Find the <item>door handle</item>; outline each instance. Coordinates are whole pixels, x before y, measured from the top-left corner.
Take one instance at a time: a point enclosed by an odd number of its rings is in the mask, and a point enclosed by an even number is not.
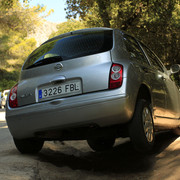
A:
[[[56,77],[49,82],[51,83],[55,83],[62,82],[66,80],[65,76],[60,76]]]

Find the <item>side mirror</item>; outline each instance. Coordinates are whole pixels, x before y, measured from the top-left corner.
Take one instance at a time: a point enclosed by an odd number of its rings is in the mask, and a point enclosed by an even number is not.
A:
[[[180,70],[180,65],[179,64],[175,64],[171,66],[170,70],[171,74],[174,74],[179,72]]]

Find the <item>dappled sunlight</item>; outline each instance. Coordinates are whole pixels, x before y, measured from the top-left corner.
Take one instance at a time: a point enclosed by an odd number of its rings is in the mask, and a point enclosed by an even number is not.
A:
[[[45,146],[49,149],[50,149],[54,151],[58,151],[59,149],[59,148],[54,140],[53,142],[49,141],[51,142],[45,142],[45,145],[43,146]]]
[[[20,65],[21,66],[24,61],[20,59],[11,59],[7,60],[7,63],[10,65],[16,65],[14,66]]]
[[[167,156],[168,155],[173,157],[175,157],[173,156],[177,154],[174,152],[178,152],[179,155],[180,153],[180,137],[176,139],[170,143],[168,145],[163,152],[160,153],[155,157],[159,158],[163,158]]]
[[[14,174],[15,179],[20,178],[29,179],[28,176],[34,177],[33,174],[37,175],[39,174],[42,179],[61,179],[65,177],[64,179],[74,179],[74,177],[79,177],[75,179],[92,179],[96,180],[105,179],[111,180],[120,179],[141,179],[152,180],[169,179],[167,180],[175,179],[179,179],[180,169],[179,163],[180,161],[180,154],[179,143],[180,139],[175,136],[170,132],[165,132],[157,135],[155,151],[151,154],[146,155],[141,153],[137,153],[133,148],[129,138],[117,138],[114,149],[104,152],[93,152],[89,147],[86,141],[66,141],[62,142],[56,141],[46,141],[42,150],[36,155],[22,155],[17,151],[12,143],[12,138],[11,143],[7,142],[12,147],[5,147],[0,159],[0,164],[4,163],[2,168],[1,166],[0,174],[7,175],[7,179],[11,179],[11,174]],[[5,126],[5,121],[0,121],[0,126]],[[6,174],[2,172],[6,169]],[[4,130],[0,129],[0,133]],[[5,140],[2,145],[4,147]],[[20,177],[21,172],[22,174],[21,178]]]
[[[180,150],[180,137],[179,137],[173,141],[167,148],[168,151],[172,151],[177,150],[175,151]]]
[[[157,155],[158,158],[161,158],[167,155],[168,154],[170,154],[176,151],[177,152],[178,150],[180,155],[180,137],[178,137],[170,140],[173,140],[167,144],[167,146],[163,152]]]
[[[4,126],[0,127],[0,129],[7,128],[9,127],[7,126]]]
[[[2,120],[0,120],[0,123],[5,123],[6,122],[5,118]]]
[[[151,175],[149,179],[150,180],[154,180],[165,179],[169,180],[174,179],[174,180],[179,179],[180,169],[179,162],[180,164],[180,137],[176,137],[178,138],[171,136],[173,137],[169,137],[170,140],[171,138],[171,142],[169,142],[164,150],[156,155],[155,157],[156,161],[153,168],[154,170]],[[168,143],[168,139],[167,140]]]
[[[8,127],[5,121],[1,120],[0,121],[0,129],[8,128]]]
[[[11,60],[7,60],[7,63],[10,65],[15,65],[19,62],[18,61],[17,59],[9,59]]]
[[[64,141],[64,143],[56,142],[47,142],[42,150],[39,155],[40,162],[49,163],[50,165],[54,165],[58,168],[67,167],[73,170],[80,170],[82,173],[86,171],[91,172],[97,172],[102,175],[110,173],[116,177],[120,177],[132,179],[137,179],[137,177],[143,177],[143,179],[152,180],[166,179],[167,176],[169,180],[170,179],[176,177],[175,175],[180,173],[180,169],[179,165],[180,159],[180,139],[175,136],[170,132],[163,133],[157,134],[155,148],[151,154],[147,154],[137,153],[133,148],[129,138],[118,138],[116,141],[115,146],[112,150],[105,152],[98,153],[91,150],[85,141]]]
[[[19,177],[18,175],[11,174],[13,175],[8,174],[6,176],[5,174],[3,178],[5,179],[12,180],[26,179],[28,177],[26,176],[23,177],[20,173]]]
[[[3,129],[8,128],[6,123],[5,116],[5,112],[0,112],[0,129]]]
[[[28,179],[43,180],[122,180],[180,180],[180,137],[174,135],[171,131],[159,132],[161,128],[166,129],[179,126],[180,118],[180,95],[178,89],[180,85],[180,55],[179,51],[180,45],[179,20],[180,4],[178,0],[154,1],[117,1],[111,0],[107,1],[93,0],[62,0],[60,5],[54,0],[48,1],[16,0],[0,0],[0,92],[12,88],[18,81],[18,91],[16,86],[9,94],[5,109],[4,104],[0,110],[0,180],[24,180]],[[46,18],[54,11],[59,13],[55,18],[55,24]],[[58,139],[77,139],[81,137],[89,140],[65,141],[58,141]],[[116,136],[128,136],[132,138],[117,138],[113,148],[110,148]],[[108,149],[108,151],[96,152],[91,149]],[[72,38],[75,42],[66,43]],[[61,17],[66,15],[67,22]],[[45,140],[43,148],[41,149],[42,141]],[[57,40],[58,48],[53,44]],[[59,43],[59,38],[62,42],[62,48]],[[154,144],[154,149],[148,152]],[[122,86],[115,87],[123,82]],[[88,37],[92,34],[92,39]],[[110,43],[105,43],[106,39]],[[153,50],[159,58],[152,52]],[[167,65],[167,70],[163,65]],[[148,48],[143,43],[147,44]]]
[[[5,113],[1,112],[0,113],[0,122],[4,122],[5,120]]]
[[[8,72],[11,72],[15,70],[13,67],[8,67],[4,69]]]

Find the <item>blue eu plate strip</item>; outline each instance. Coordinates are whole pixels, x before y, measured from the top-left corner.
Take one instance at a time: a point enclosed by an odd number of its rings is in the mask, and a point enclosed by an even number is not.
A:
[[[42,90],[39,90],[39,99],[42,99]]]

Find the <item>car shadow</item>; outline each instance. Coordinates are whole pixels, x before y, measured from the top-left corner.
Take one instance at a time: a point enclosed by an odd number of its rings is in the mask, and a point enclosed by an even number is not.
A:
[[[85,152],[78,148],[78,144],[71,146],[68,145],[65,149],[61,150],[66,145],[58,145],[59,149],[53,150],[48,147],[43,148],[43,150],[39,153],[38,157],[40,161],[50,163],[58,167],[62,167],[67,166],[74,170],[84,170],[100,172],[107,173],[123,173],[144,172],[149,171],[153,166],[158,158],[157,159],[157,155],[161,153],[165,148],[175,141],[177,137],[170,132],[164,132],[166,133],[161,133],[156,136],[156,141],[154,149],[151,154],[144,154],[136,152],[133,148],[131,142],[126,142],[122,144],[115,146],[112,150],[104,152],[94,152],[87,148]]]

